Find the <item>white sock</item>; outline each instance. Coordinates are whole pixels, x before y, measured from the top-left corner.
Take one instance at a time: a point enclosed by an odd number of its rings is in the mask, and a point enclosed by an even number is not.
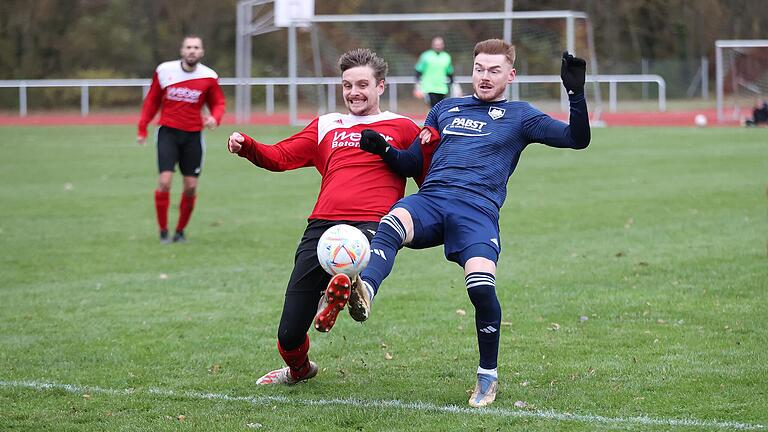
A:
[[[498,375],[497,368],[491,369],[485,369],[481,367],[478,367],[477,372],[479,374],[491,375],[492,376],[497,379],[498,379]]]
[[[363,281],[365,288],[367,291],[371,302],[371,304],[374,298],[374,291],[370,284],[367,282]]]

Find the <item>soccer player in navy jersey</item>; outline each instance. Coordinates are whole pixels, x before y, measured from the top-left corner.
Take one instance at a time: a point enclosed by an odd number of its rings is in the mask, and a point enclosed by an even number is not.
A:
[[[343,54],[339,60],[342,82],[342,95],[349,114],[331,113],[316,118],[300,132],[273,145],[262,144],[241,132],[230,134],[227,150],[251,161],[256,166],[272,171],[283,171],[314,166],[322,177],[318,198],[296,252],[293,269],[287,288],[278,333],[278,350],[287,366],[270,372],[258,379],[257,384],[292,384],[312,378],[317,374],[318,368],[308,357],[310,345],[308,330],[314,318],[316,329],[322,332],[329,331],[350,297],[351,281],[347,275],[339,274],[332,277],[321,268],[316,251],[319,238],[331,226],[344,223],[358,228],[371,240],[380,220],[397,200],[404,196],[406,178],[394,172],[378,156],[358,150],[362,130],[369,130],[394,148],[405,149],[421,136],[421,128],[410,119],[394,113],[380,111],[379,99],[384,91],[387,63],[369,49],[354,49]],[[429,141],[424,141],[425,148],[429,148]],[[423,133],[431,137],[435,133]]]
[[[428,113],[425,126],[439,132],[440,139],[430,161],[426,160],[417,141],[405,152],[385,143],[377,134],[363,131],[360,149],[379,155],[394,171],[404,175],[419,175],[427,164],[426,177],[418,193],[398,201],[380,223],[371,244],[372,255],[367,268],[353,282],[352,297],[349,302],[350,313],[358,322],[368,319],[371,303],[382,282],[392,270],[396,253],[404,245],[416,249],[443,245],[446,258],[463,267],[468,295],[475,309],[475,320],[480,358],[475,389],[468,403],[474,407],[483,407],[495,401],[498,385],[497,365],[501,311],[495,288],[496,265],[501,249],[499,230],[499,212],[505,200],[507,181],[516,168],[522,151],[532,142],[559,148],[585,149],[590,141],[590,128],[584,92],[586,62],[565,52],[561,62],[561,78],[570,100],[570,125],[557,121],[525,102],[509,101],[504,98],[505,91],[516,76],[514,47],[497,38],[480,42],[474,48],[473,84],[474,94],[468,97],[444,99]]]
[[[189,35],[183,39],[180,52],[181,59],[162,63],[156,68],[149,91],[144,101],[138,126],[137,142],[141,145],[146,143],[148,125],[157,112],[161,111],[157,136],[157,149],[159,176],[155,197],[156,216],[159,228],[160,243],[170,243],[167,222],[173,173],[177,163],[183,176],[183,191],[179,207],[179,216],[172,242],[182,242],[186,240],[184,232],[195,206],[198,178],[201,173],[204,154],[204,143],[201,131],[205,126],[212,129],[220,124],[225,111],[225,98],[220,88],[216,72],[199,62],[204,54],[203,41],[199,36]],[[202,116],[201,110],[206,104],[211,114]]]

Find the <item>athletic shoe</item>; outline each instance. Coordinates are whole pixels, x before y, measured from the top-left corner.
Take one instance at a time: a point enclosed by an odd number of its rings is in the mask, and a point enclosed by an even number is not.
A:
[[[318,367],[315,362],[310,361],[310,367],[306,375],[297,379],[293,377],[290,373],[289,367],[285,367],[280,369],[269,372],[257,380],[256,385],[262,385],[279,384],[292,385],[302,381],[308,380],[316,376],[318,371]]]
[[[170,237],[169,239],[168,231],[166,230],[161,230],[159,234],[161,244],[170,244],[171,242]]]
[[[494,402],[498,388],[498,378],[488,374],[477,374],[477,382],[473,393],[469,400],[469,405],[473,407],[484,407]]]
[[[371,305],[371,298],[366,285],[357,274],[352,284],[351,297],[349,303],[349,311],[350,315],[355,321],[362,322],[366,321],[369,316]]]
[[[349,277],[344,274],[337,274],[332,277],[325,291],[318,304],[318,311],[315,317],[315,329],[321,332],[326,332],[330,331],[334,324],[340,311],[344,309],[350,297],[350,287],[351,283]]]
[[[176,231],[173,237],[173,242],[176,243],[182,243],[186,242],[186,239],[183,231]]]

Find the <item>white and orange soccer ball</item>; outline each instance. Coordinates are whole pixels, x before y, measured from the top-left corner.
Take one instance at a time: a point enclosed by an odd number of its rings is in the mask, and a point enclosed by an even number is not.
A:
[[[325,271],[332,275],[343,273],[352,278],[359,274],[366,266],[370,258],[370,245],[366,236],[357,228],[344,224],[340,224],[327,229],[319,239],[317,247],[317,255],[320,264]]]

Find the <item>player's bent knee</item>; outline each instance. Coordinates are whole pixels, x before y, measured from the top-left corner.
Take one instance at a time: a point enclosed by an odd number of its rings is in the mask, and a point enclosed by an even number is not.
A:
[[[496,271],[496,263],[488,257],[480,256],[474,256],[474,257],[467,259],[464,265],[465,273],[466,274],[477,272],[491,273],[491,274],[495,275]],[[495,255],[495,252],[491,248],[487,248],[490,249]]]
[[[414,233],[414,226],[413,219],[409,211],[404,208],[400,207],[396,207],[390,211],[389,215],[396,217],[405,230],[405,237],[404,244],[408,244],[412,241]]]

